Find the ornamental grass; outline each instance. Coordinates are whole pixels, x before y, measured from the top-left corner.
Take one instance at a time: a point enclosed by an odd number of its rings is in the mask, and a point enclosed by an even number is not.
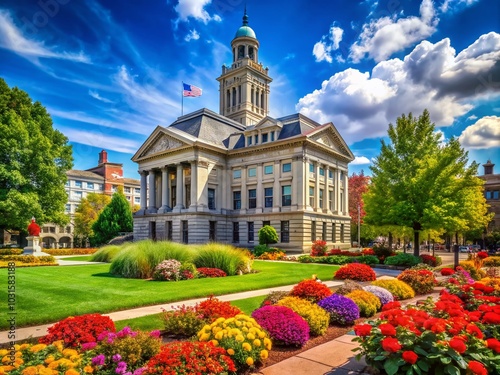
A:
[[[209,243],[207,244],[196,247],[195,256],[193,262],[197,267],[202,267],[217,268],[223,270],[229,277],[240,273],[247,273],[251,271],[251,263],[250,254],[247,250],[238,249],[230,245],[215,243]]]
[[[402,300],[409,299],[415,297],[415,291],[408,284],[403,281],[395,279],[391,279],[387,280],[375,280],[370,284],[381,287],[388,290],[393,296],[395,300]]]
[[[308,279],[300,282],[291,289],[290,295],[304,299],[309,301],[315,303],[331,295],[332,291],[323,283],[319,281],[312,279]]]
[[[364,290],[357,290],[352,292],[345,296],[347,298],[353,300],[358,307],[360,316],[365,317],[371,317],[376,314],[376,313],[382,306],[380,301],[378,297],[371,293]]]
[[[109,245],[102,247],[95,252],[90,259],[93,262],[101,262],[110,263],[123,248],[123,246],[113,245]]]
[[[278,301],[277,305],[288,307],[290,308],[307,321],[310,329],[310,334],[314,336],[319,336],[324,334],[328,327],[330,319],[328,312],[317,305],[303,299],[297,297],[289,296]]]
[[[238,370],[242,370],[264,362],[267,358],[272,347],[272,343],[268,335],[257,322],[255,319],[243,314],[239,314],[227,319],[221,317],[209,325],[206,325],[198,332],[197,337],[200,342],[210,342],[215,346],[225,349],[226,352],[234,362]]]
[[[267,305],[253,311],[252,316],[262,328],[266,330],[275,344],[286,346],[303,346],[309,339],[309,335],[310,329],[308,323],[298,314],[288,307],[280,306]]]
[[[335,274],[334,279],[344,280],[347,279],[359,281],[371,281],[376,280],[376,275],[372,268],[365,264],[354,263],[350,263],[339,268]]]

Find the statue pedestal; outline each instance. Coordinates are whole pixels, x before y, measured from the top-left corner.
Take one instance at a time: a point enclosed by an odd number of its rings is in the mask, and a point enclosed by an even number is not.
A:
[[[41,247],[39,245],[40,241],[40,237],[38,236],[28,236],[27,238],[28,242],[28,246],[24,248],[23,255],[44,256],[46,256],[50,254],[48,254],[41,251]]]

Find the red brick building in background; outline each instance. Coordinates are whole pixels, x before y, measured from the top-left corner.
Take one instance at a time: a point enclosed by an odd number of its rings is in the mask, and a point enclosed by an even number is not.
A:
[[[132,206],[140,206],[140,180],[123,177],[123,164],[109,161],[107,152],[103,149],[99,154],[98,164],[94,167],[86,170],[71,170],[67,172],[68,180],[66,184],[66,191],[68,195],[68,201],[66,205],[66,212],[70,217],[70,223],[65,227],[50,223],[45,224],[42,228],[41,237],[41,241],[44,248],[69,248],[73,246],[74,223],[74,215],[81,199],[85,197],[90,193],[99,193],[111,196],[115,192],[121,187],[127,199]]]

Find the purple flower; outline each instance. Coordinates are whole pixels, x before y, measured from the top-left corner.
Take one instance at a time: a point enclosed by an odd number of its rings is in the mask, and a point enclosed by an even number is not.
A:
[[[104,354],[100,354],[91,359],[92,365],[97,366],[103,366],[105,363],[105,356]]]
[[[303,346],[309,339],[309,333],[310,329],[308,323],[299,315],[290,308],[283,306],[266,305],[256,310],[252,313],[252,317],[257,321],[259,325],[267,331],[272,339],[277,341],[285,345],[290,345]]]
[[[97,343],[95,342],[90,342],[82,344],[82,351],[85,351],[94,349],[97,345]]]
[[[153,337],[159,338],[161,334],[160,330],[154,330],[150,332],[150,336]]]
[[[119,362],[115,370],[115,373],[118,374],[124,374],[126,371],[127,367],[127,363],[122,361],[120,362]]]
[[[377,297],[378,297],[382,305],[382,306],[390,302],[394,302],[394,298],[391,292],[390,292],[386,289],[378,286],[372,285],[368,285],[363,288],[364,290],[369,292],[373,294]]]
[[[133,372],[133,375],[141,375],[146,371],[146,367],[142,367],[137,369]]]
[[[318,302],[319,306],[327,311],[330,315],[330,322],[337,323],[343,325],[350,325],[354,323],[356,319],[360,319],[360,313],[359,308],[353,300],[342,295],[338,294],[333,294]]]
[[[97,340],[100,341],[104,340],[110,332],[108,331],[104,331],[102,332],[98,335]]]
[[[112,344],[117,337],[118,336],[114,333],[108,333],[107,338],[107,343]]]
[[[122,330],[117,333],[117,337],[122,338],[128,336],[133,332],[130,327],[127,326],[122,329]]]
[[[120,361],[122,358],[120,354],[116,354],[112,356],[113,363],[114,361],[115,363]]]

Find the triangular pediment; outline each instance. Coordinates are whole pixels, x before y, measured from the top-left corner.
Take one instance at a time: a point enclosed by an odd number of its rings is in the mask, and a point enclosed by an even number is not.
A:
[[[169,131],[166,129],[161,127],[157,127],[150,136],[139,149],[136,153],[132,159],[134,161],[138,159],[156,154],[162,153],[166,151],[174,150],[188,145],[188,143],[184,142],[177,138],[169,134],[165,133]]]
[[[312,134],[308,137],[310,140],[328,148],[335,152],[346,156],[347,157],[354,159],[354,156],[347,145],[333,125],[323,127],[322,129]]]
[[[255,125],[255,129],[270,127],[277,126],[281,128],[282,127],[282,123],[279,121],[269,116],[267,116],[264,118]]]

